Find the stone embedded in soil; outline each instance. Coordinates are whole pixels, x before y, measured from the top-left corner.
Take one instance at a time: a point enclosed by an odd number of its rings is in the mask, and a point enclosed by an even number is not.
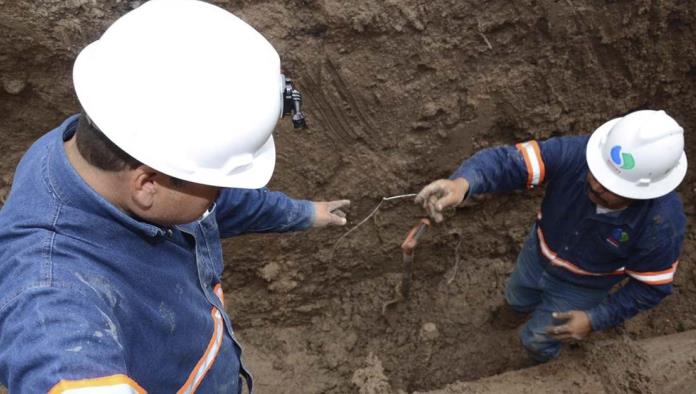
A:
[[[420,333],[420,337],[425,341],[433,341],[439,337],[439,331],[437,327],[434,323],[430,322],[423,323]]]
[[[287,279],[283,279],[272,283],[268,286],[268,289],[275,292],[286,293],[296,288],[299,284],[298,282],[293,280]]]
[[[270,262],[260,269],[259,268],[259,273],[262,278],[268,282],[273,281],[277,277],[280,272],[281,268],[280,264],[276,262]]]
[[[26,88],[27,84],[25,80],[13,78],[3,79],[3,87],[5,91],[9,94],[13,95],[17,95],[21,93]]]
[[[361,394],[392,394],[393,391],[386,376],[385,375],[381,360],[371,352],[366,359],[366,366],[355,371],[352,376],[351,382],[358,387],[358,392]]]

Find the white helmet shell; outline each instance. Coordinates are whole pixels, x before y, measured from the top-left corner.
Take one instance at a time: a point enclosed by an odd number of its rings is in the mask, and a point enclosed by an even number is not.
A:
[[[237,17],[221,8],[198,0],[151,0],[120,18],[106,30],[102,37],[82,50],[75,62],[73,76],[77,97],[94,124],[115,144],[139,161],[165,174],[196,183],[225,187],[258,188],[268,184],[275,164],[275,150],[272,132],[281,114],[281,94],[280,59],[275,49],[261,34]]]
[[[586,149],[586,158],[590,171],[600,184],[613,193],[630,199],[650,199],[660,197],[674,190],[684,178],[687,168],[687,160],[684,151],[683,128],[672,118],[663,111],[641,110],[629,114],[621,118],[612,119],[598,128],[591,136]]]

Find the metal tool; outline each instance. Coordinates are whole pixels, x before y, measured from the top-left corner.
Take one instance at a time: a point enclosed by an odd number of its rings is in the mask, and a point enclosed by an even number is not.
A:
[[[403,263],[402,281],[395,286],[396,297],[382,304],[382,315],[386,314],[387,308],[410,297],[410,293],[413,277],[414,250],[419,240],[431,224],[429,220],[424,218],[410,230],[401,246]]]
[[[430,221],[424,218],[410,230],[401,246],[403,261],[403,275],[402,279],[401,292],[404,298],[409,298],[412,282],[413,272],[414,250],[420,238],[425,232],[428,226],[430,226]]]

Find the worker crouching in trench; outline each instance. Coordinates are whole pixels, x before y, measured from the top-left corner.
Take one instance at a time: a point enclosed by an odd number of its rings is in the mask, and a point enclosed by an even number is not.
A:
[[[520,253],[505,290],[505,303],[495,317],[501,325],[518,325],[527,320],[520,332],[521,342],[533,360],[542,363],[558,356],[563,339],[582,340],[592,331],[600,331],[617,325],[639,313],[655,306],[672,291],[672,284],[683,242],[686,222],[681,201],[674,190],[684,178],[687,168],[682,127],[664,111],[642,110],[606,122],[590,135],[561,137],[485,149],[463,162],[450,178],[437,180],[428,185],[417,195],[416,200],[437,223],[443,220],[442,211],[474,195],[547,185],[540,210]],[[611,287],[624,280],[628,281],[617,291],[610,294]]]

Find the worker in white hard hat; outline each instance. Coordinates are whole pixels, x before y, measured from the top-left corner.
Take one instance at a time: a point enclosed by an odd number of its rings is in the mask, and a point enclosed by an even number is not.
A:
[[[255,232],[282,232],[347,223],[343,210],[349,201],[314,202],[294,199],[263,188],[271,178],[276,160],[272,131],[282,114],[292,115],[294,124],[302,127],[301,97],[290,80],[281,76],[278,52],[257,31],[224,9],[198,0],[151,0],[117,20],[102,36],[79,53],[73,69],[74,87],[83,110],[35,142],[18,165],[9,197],[0,212],[0,382],[12,392],[88,393],[239,393],[245,380],[252,392],[251,376],[240,361],[241,350],[225,307],[221,277],[223,266],[220,238]]]
[[[443,220],[442,210],[458,205],[467,198],[484,193],[534,187],[545,185],[545,194],[538,216],[522,249],[505,291],[505,303],[498,311],[494,322],[496,326],[516,327],[526,321],[520,332],[521,343],[535,362],[545,362],[559,355],[562,340],[583,340],[589,333],[618,325],[640,312],[655,306],[670,293],[684,238],[686,221],[681,201],[675,190],[683,179],[687,168],[682,127],[664,111],[640,110],[604,123],[592,135],[553,138],[543,141],[529,141],[512,146],[503,146],[482,150],[463,162],[450,178],[437,180],[428,185],[417,195],[416,200],[438,222]],[[610,290],[621,281],[625,284],[611,295]]]

